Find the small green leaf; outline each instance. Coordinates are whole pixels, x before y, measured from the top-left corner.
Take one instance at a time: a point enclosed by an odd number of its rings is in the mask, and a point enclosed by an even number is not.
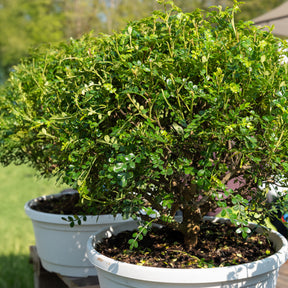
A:
[[[204,56],[202,56],[202,63],[204,63],[208,62],[208,56],[207,58],[204,54]]]
[[[168,168],[166,174],[169,176],[173,174],[173,169],[172,168]]]
[[[133,30],[132,26],[129,26],[127,30],[130,36],[132,34],[132,30]]]
[[[266,59],[266,57],[267,56],[263,55],[261,57],[261,61],[260,59],[261,63],[264,63]]]
[[[130,162],[129,164],[130,168],[135,169],[135,162]]]
[[[127,186],[128,182],[126,176],[127,175],[123,175],[120,182],[121,187],[123,187],[123,188]]]
[[[198,176],[201,177],[205,175],[205,170],[201,169],[203,170],[199,170],[197,173]]]

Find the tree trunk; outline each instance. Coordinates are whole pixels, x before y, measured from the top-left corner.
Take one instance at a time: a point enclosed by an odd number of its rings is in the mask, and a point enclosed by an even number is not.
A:
[[[197,245],[198,241],[198,236],[200,229],[200,225],[202,221],[202,218],[201,213],[199,208],[193,211],[193,208],[189,207],[187,207],[187,208],[183,210],[183,220],[180,226],[180,230],[183,234],[184,236],[184,240],[185,248],[189,251]]]

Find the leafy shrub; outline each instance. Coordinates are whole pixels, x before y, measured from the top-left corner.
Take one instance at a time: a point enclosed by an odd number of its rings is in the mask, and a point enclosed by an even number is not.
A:
[[[56,175],[65,183],[78,189],[83,198],[90,200],[92,210],[97,204],[113,206],[113,213],[120,211],[126,216],[142,217],[147,222],[165,223],[183,232],[188,248],[196,244],[203,216],[219,207],[225,208],[223,214],[228,213],[233,222],[239,225],[239,231],[246,235],[247,216],[254,220],[256,211],[259,223],[270,213],[271,209],[263,209],[265,202],[265,190],[257,188],[265,181],[274,179],[274,175],[288,176],[287,107],[287,65],[284,61],[286,42],[273,36],[271,32],[255,27],[252,22],[234,22],[234,15],[239,9],[236,0],[233,7],[222,10],[220,6],[212,8],[207,12],[197,10],[185,14],[170,1],[164,1],[165,12],[156,11],[151,17],[130,23],[122,32],[93,38],[89,35],[55,46],[41,48],[15,68],[1,96],[0,160],[3,164],[16,163],[28,163],[36,168],[45,176]],[[244,179],[242,185],[233,191],[226,188],[227,181],[238,178]],[[182,211],[183,222],[174,221],[176,211]]]

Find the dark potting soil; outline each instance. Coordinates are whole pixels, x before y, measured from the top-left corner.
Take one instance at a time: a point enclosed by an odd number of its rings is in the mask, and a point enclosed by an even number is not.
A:
[[[56,197],[37,200],[37,202],[33,203],[31,207],[33,209],[41,212],[57,214],[70,215],[75,215],[83,213],[83,206],[82,208],[79,202],[80,198],[78,193],[74,193],[72,194],[64,194],[60,196],[62,197]]]
[[[66,215],[92,215],[96,212],[90,212],[90,207],[87,202],[81,203],[79,193],[74,193],[68,194],[64,193],[59,197],[45,198],[38,200],[31,205],[31,208],[38,211],[48,213]],[[110,214],[112,210],[107,207],[101,207],[99,206],[97,210],[98,211],[97,215]],[[95,209],[92,210],[95,211]]]
[[[275,252],[272,246],[265,236],[255,233],[246,239],[236,233],[236,228],[228,224],[204,222],[201,229],[197,246],[189,252],[184,249],[183,237],[181,233],[167,228],[158,229],[154,228],[140,241],[137,249],[129,250],[128,240],[133,239],[132,235],[135,231],[130,232],[126,231],[110,238],[105,239],[96,246],[96,250],[106,256],[122,262],[155,267],[178,268],[201,268],[218,267],[236,265],[255,261],[267,257]]]

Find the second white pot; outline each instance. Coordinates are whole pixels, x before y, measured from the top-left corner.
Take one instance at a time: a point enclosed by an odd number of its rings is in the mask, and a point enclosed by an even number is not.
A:
[[[87,241],[90,235],[98,231],[104,227],[110,227],[111,225],[123,222],[132,221],[130,220],[123,220],[121,215],[117,215],[115,219],[112,215],[87,216],[87,221],[82,221],[82,225],[75,225],[72,229],[66,221],[62,220],[63,215],[39,212],[31,208],[31,206],[41,200],[56,197],[60,197],[64,193],[59,193],[34,199],[26,203],[24,208],[27,215],[31,218],[33,225],[37,250],[42,266],[48,271],[58,273],[67,276],[80,277],[93,276],[97,275],[97,271],[89,261],[86,254],[86,247]],[[68,193],[76,193],[74,192],[65,192]]]

